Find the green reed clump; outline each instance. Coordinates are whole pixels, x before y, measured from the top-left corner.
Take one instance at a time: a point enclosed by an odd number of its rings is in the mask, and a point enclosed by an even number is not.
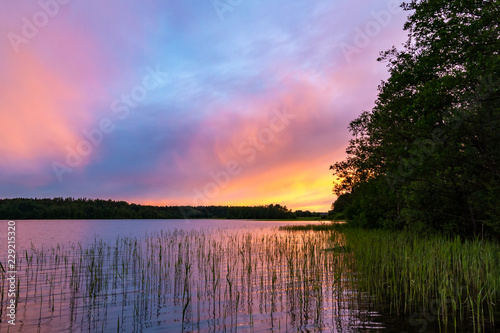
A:
[[[347,243],[354,255],[354,269],[359,273],[357,283],[359,288],[370,293],[381,304],[390,303],[391,310],[399,313],[410,314],[421,311],[426,311],[436,316],[442,326],[451,326],[459,327],[466,321],[472,321],[475,330],[482,331],[484,327],[498,325],[495,321],[495,308],[500,296],[500,243],[478,239],[472,240],[463,240],[458,237],[452,238],[441,235],[423,236],[408,232],[397,232],[344,228],[343,232]]]
[[[344,223],[340,222],[321,222],[318,224],[294,225],[290,225],[284,226],[279,227],[279,230],[290,231],[337,231],[338,227]]]

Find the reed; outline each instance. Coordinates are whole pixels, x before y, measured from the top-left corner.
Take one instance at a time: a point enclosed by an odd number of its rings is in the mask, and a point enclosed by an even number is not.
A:
[[[37,248],[33,245],[23,253],[19,261],[20,282],[19,303],[24,303],[24,307],[18,309],[18,317],[29,327],[36,329],[63,319],[71,322],[60,324],[78,331],[128,331],[130,327],[140,330],[156,325],[167,325],[173,331],[235,331],[240,327],[254,328],[258,325],[297,331],[335,325],[331,309],[335,306],[340,314],[355,303],[348,253],[325,251],[343,242],[341,235],[330,231],[308,232],[281,231],[276,228],[249,232],[224,230],[202,231],[164,231],[139,237],[120,237],[109,243],[97,238],[87,246],[80,243],[66,245],[58,244],[50,248]],[[0,294],[1,308],[6,305]]]
[[[478,239],[464,240],[457,237],[448,237],[440,235],[418,235],[408,232],[398,232],[344,228],[343,233],[355,259],[353,269],[359,273],[357,281],[358,288],[371,294],[379,304],[390,304],[390,310],[395,313],[409,315],[417,313],[428,313],[436,317],[444,328],[452,327],[458,329],[471,320],[474,331],[483,331],[488,327],[495,326],[496,305],[500,297],[500,245],[495,242]]]

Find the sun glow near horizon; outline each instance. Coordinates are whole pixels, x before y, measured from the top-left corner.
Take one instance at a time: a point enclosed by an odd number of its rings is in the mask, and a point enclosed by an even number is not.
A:
[[[387,76],[385,65],[375,62],[379,52],[406,38],[401,29],[405,16],[394,12],[387,24],[379,23],[373,13],[387,12],[389,3],[378,3],[349,7],[338,1],[326,4],[322,1],[266,2],[243,3],[221,17],[210,2],[199,5],[158,1],[125,3],[111,0],[104,3],[54,2],[50,10],[37,3],[6,2],[0,14],[0,33],[9,38],[0,39],[0,71],[4,80],[0,84],[0,150],[3,162],[0,166],[0,197],[90,197],[148,204],[175,205],[250,205],[281,204],[293,209],[327,211],[335,198],[332,193],[334,179],[328,166],[343,157],[350,136],[346,125],[362,111],[372,107],[380,80]],[[373,23],[380,25],[380,32],[361,47],[356,44],[358,31]],[[211,175],[227,171],[228,162],[233,169],[228,180],[219,185]],[[349,53],[341,45],[352,45]]]

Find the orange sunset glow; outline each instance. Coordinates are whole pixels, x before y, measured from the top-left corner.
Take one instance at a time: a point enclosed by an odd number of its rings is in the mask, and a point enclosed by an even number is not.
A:
[[[41,3],[6,3],[0,14],[2,20],[0,58],[0,107],[1,197],[83,197],[109,199],[156,205],[251,205],[280,204],[289,208],[327,212],[335,198],[332,193],[334,178],[329,170],[331,164],[345,157],[345,148],[350,136],[346,125],[359,113],[372,107],[377,94],[377,85],[387,76],[385,65],[376,62],[378,52],[406,38],[401,29],[405,17],[402,11],[392,11],[388,22],[379,22],[378,12],[388,13],[389,4],[370,2],[355,7],[334,1],[310,12],[303,4],[267,4],[265,10],[247,2],[222,17],[209,3],[200,6],[154,2],[129,4],[125,10],[112,1],[83,5],[77,2],[57,3],[48,9]],[[379,25],[376,35],[365,31],[375,23]],[[275,20],[280,10],[286,10],[285,20]]]

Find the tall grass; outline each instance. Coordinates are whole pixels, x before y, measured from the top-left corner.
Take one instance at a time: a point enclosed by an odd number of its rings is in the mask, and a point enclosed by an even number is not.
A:
[[[380,231],[343,228],[343,234],[354,256],[354,270],[358,272],[357,281],[358,287],[374,296],[378,303],[389,304],[392,312],[408,314],[425,311],[436,316],[443,327],[461,327],[465,321],[471,321],[475,331],[484,331],[485,327],[498,326],[498,313],[494,313],[500,297],[500,243],[478,239],[472,240],[463,240],[458,237],[451,238],[440,235],[422,236],[407,232]]]
[[[27,329],[54,330],[56,325],[63,331],[129,331],[132,327],[139,331],[154,327],[177,332],[248,331],[270,329],[275,332],[341,330],[343,326],[366,328],[366,322],[360,316],[372,302],[388,306],[391,312],[411,317],[413,313],[427,313],[438,319],[442,327],[459,327],[470,322],[476,332],[499,325],[496,305],[500,295],[500,247],[498,243],[479,240],[464,240],[439,236],[421,236],[404,232],[372,231],[344,228],[329,224],[248,231],[215,230],[211,231],[173,231],[153,233],[140,237],[120,237],[110,243],[97,238],[89,245],[73,244],[23,250],[18,259],[18,273],[19,277],[17,315]],[[7,299],[1,280],[0,313],[5,310]]]
[[[159,327],[167,331],[184,332],[242,331],[268,329],[281,332],[308,330],[316,331],[323,327],[332,327],[340,314],[352,313],[355,318],[356,300],[352,291],[348,254],[324,251],[342,243],[329,232],[288,232],[275,229],[256,229],[251,232],[223,230],[205,231],[171,231],[148,234],[143,237],[120,237],[112,242],[105,242],[99,238],[86,245],[79,244],[59,245],[47,248],[24,249],[18,261],[19,280],[21,284],[17,316],[27,330],[57,331],[49,325],[56,325],[63,331],[139,331],[152,327]],[[4,309],[7,301],[0,296],[0,309]]]

